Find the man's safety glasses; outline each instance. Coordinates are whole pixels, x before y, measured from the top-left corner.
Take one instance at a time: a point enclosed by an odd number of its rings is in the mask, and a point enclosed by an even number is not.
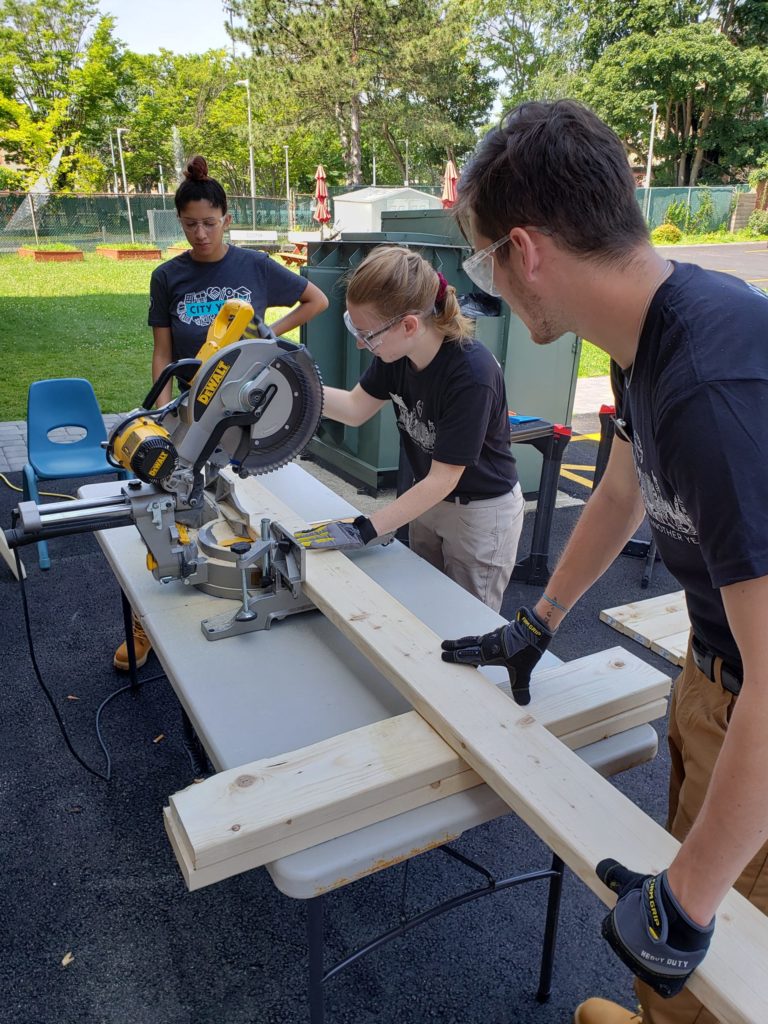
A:
[[[493,243],[475,253],[462,264],[463,269],[472,282],[482,291],[493,297],[500,297],[500,293],[495,287],[493,278],[494,262],[492,256],[495,251],[510,240],[509,233]],[[525,231],[534,231],[551,236],[553,232],[547,228],[541,227],[526,226]]]
[[[411,311],[401,314],[393,318],[377,329],[373,330],[364,331],[355,326],[350,317],[349,312],[345,310],[343,316],[343,320],[346,327],[350,334],[372,352],[376,351],[383,341],[382,335],[384,334],[410,314]],[[373,340],[379,338],[378,342]]]
[[[462,264],[463,269],[472,282],[483,292],[494,297],[500,297],[500,293],[495,287],[493,279],[494,262],[491,255],[503,245],[510,241],[509,235],[505,235],[490,245],[475,253]]]

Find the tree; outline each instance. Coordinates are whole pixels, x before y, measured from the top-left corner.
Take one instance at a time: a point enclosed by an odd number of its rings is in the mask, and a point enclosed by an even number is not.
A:
[[[43,172],[56,153],[63,152],[55,183],[63,187],[76,183],[103,187],[107,172],[102,157],[108,149],[108,125],[126,110],[123,95],[126,85],[123,69],[124,54],[121,46],[112,37],[114,18],[99,17],[96,0],[4,0],[0,5],[0,145],[27,168],[25,184],[29,184]]]
[[[492,95],[490,80],[468,48],[464,0],[323,0],[233,0],[233,10],[245,20],[245,28],[233,28],[234,37],[252,46],[250,79],[267,82],[291,105],[294,123],[281,125],[286,133],[312,125],[333,128],[342,151],[348,184],[362,182],[363,137],[388,153],[404,172],[404,140],[413,139],[415,156],[435,151],[466,150],[473,143],[472,129],[486,114]]]
[[[707,160],[707,177],[716,179],[736,173],[744,156],[759,136],[766,138],[763,104],[768,85],[768,55],[759,47],[739,48],[712,22],[699,22],[652,35],[638,31],[608,46],[590,70],[583,95],[635,151],[643,152],[649,121],[649,111],[654,99],[660,108],[657,153],[667,165],[660,177],[678,185],[695,185]]]

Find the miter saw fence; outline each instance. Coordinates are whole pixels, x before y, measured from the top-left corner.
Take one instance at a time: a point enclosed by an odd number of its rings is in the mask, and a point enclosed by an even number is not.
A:
[[[221,596],[243,600],[234,625],[202,626],[209,640],[252,629],[268,628],[273,619],[312,606],[301,596],[301,551],[277,524],[262,523],[261,537],[253,541],[248,532],[247,517],[233,515],[234,501],[227,503],[228,519],[221,520],[222,503],[232,498],[230,483],[218,475],[228,465],[241,477],[268,473],[290,462],[307,447],[319,424],[323,406],[322,380],[308,350],[276,337],[245,302],[231,300],[223,305],[196,360],[183,360],[170,365],[146,397],[145,403],[116,426],[106,444],[107,458],[114,467],[131,471],[137,478],[121,485],[121,494],[102,499],[40,505],[22,501],[14,513],[14,528],[5,533],[10,548],[69,534],[135,524],[148,548],[147,566],[162,584],[179,579]],[[192,365],[196,370],[188,390],[157,411],[151,408],[171,375]]]

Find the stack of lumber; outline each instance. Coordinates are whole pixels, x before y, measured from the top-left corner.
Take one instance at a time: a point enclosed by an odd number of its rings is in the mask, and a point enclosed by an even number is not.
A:
[[[600,611],[600,619],[618,631],[642,644],[672,663],[679,666],[683,665],[687,649],[690,624],[683,590],[677,592]]]
[[[455,752],[541,837],[604,902],[611,904],[615,897],[595,877],[595,864],[608,855],[642,872],[659,872],[672,861],[679,846],[670,835],[593,770],[532,715],[537,705],[521,708],[479,672],[466,667],[441,663],[439,638],[339,552],[309,553],[304,568],[304,590],[320,610],[363,652]],[[691,990],[724,1024],[756,1024],[768,1020],[768,919],[732,889],[722,903],[710,953],[688,983]],[[259,534],[261,517],[268,515],[293,532],[305,524],[262,485],[252,479],[236,483],[239,504],[251,513],[254,536]],[[230,793],[266,791],[262,776],[244,770],[230,779]],[[165,812],[172,841],[180,839],[173,811]],[[235,839],[242,829],[241,814],[228,826]],[[315,819],[305,819],[308,827],[323,823],[325,810]],[[284,825],[290,827],[289,814],[282,815]]]
[[[193,890],[482,783],[482,779],[447,745],[418,713],[411,712],[349,732],[305,748],[228,770],[172,796],[165,813],[166,827],[189,889]],[[670,680],[620,647],[536,674],[534,709],[538,720],[572,750],[665,715]]]

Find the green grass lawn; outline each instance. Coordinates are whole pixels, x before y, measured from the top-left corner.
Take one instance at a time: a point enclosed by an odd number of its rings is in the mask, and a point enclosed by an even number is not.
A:
[[[0,421],[26,419],[26,392],[31,381],[53,377],[84,377],[92,382],[103,412],[125,412],[139,405],[151,386],[152,332],[147,325],[149,278],[158,261],[117,261],[87,253],[82,263],[39,263],[13,255],[0,257],[0,320],[3,332],[3,364],[0,376]],[[283,311],[271,308],[270,319],[277,319]]]
[[[26,419],[26,394],[31,381],[53,377],[84,377],[92,382],[103,412],[125,412],[139,405],[151,386],[152,335],[147,320],[149,279],[157,261],[118,262],[88,253],[82,263],[38,263],[12,255],[0,257],[0,319],[4,333],[3,371],[0,375],[0,421]],[[589,343],[584,341],[578,376],[589,377],[608,373],[608,356]],[[277,319],[284,311],[277,308],[270,310],[270,319]],[[288,335],[298,342],[298,329]]]

